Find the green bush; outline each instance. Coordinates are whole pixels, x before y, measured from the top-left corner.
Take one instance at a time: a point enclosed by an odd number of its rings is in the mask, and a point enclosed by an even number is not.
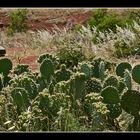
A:
[[[66,47],[61,47],[58,51],[56,55],[57,55],[59,59],[61,64],[65,64],[67,68],[73,67],[78,65],[78,62],[80,62],[84,60],[85,58],[85,56],[83,52],[81,47],[79,46],[75,47],[77,46],[68,46]]]
[[[25,9],[18,9],[17,11],[11,12],[9,16],[10,16],[11,22],[11,23],[8,28],[8,34],[11,35],[16,32],[25,32],[28,28],[28,26],[26,22],[27,18],[28,11]]]
[[[126,16],[125,18],[120,16],[115,13],[108,13],[106,9],[97,9],[93,14],[93,16],[89,19],[88,23],[90,26],[91,27],[96,26],[97,28],[97,30],[102,31],[108,30],[110,29],[114,32],[116,32],[116,25],[121,27],[125,27],[126,25],[126,23],[130,25],[131,24],[133,20],[132,19],[128,19]]]

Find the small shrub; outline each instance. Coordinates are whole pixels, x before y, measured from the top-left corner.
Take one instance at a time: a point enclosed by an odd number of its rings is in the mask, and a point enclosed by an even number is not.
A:
[[[56,55],[57,55],[59,59],[61,64],[65,64],[67,68],[75,66],[79,65],[78,64],[78,62],[80,62],[84,60],[85,58],[85,56],[83,52],[81,47],[79,46],[75,47],[75,46],[73,47],[69,46],[67,47],[63,47],[59,49]]]
[[[9,16],[10,16],[11,20],[11,23],[9,27],[8,28],[8,35],[13,35],[13,33],[18,32],[25,32],[28,28],[28,26],[26,22],[28,11],[25,9],[18,9],[17,11],[11,12]]]
[[[102,31],[108,30],[110,29],[114,32],[116,32],[116,25],[121,27],[125,27],[126,25],[126,23],[130,25],[131,24],[133,20],[131,19],[129,19],[125,17],[126,18],[122,17],[121,17],[115,13],[107,13],[107,10],[105,9],[100,9],[96,10],[93,14],[93,16],[89,19],[88,23],[92,29],[93,26],[96,26],[97,28],[97,30]]]

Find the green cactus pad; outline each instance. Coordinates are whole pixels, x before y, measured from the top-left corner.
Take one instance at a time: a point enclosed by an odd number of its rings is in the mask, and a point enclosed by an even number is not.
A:
[[[86,83],[86,89],[87,93],[96,92],[94,93],[99,93],[101,91],[102,87],[102,85],[100,81],[94,78],[89,79]]]
[[[51,79],[53,74],[54,74],[54,66],[52,60],[48,59],[46,59],[41,63],[40,67],[40,71],[42,76],[46,78],[49,83]]]
[[[80,66],[81,70],[80,68],[80,72],[85,73],[86,78],[90,78],[92,74],[91,67],[90,65],[86,63],[82,63]]]
[[[12,69],[13,65],[11,60],[7,58],[2,58],[4,59],[0,59],[0,73],[5,74],[3,75],[8,75],[9,71]]]
[[[70,80],[70,93],[72,93],[74,95],[75,99],[83,99],[85,95],[85,82],[86,78],[84,73],[80,73],[78,72],[73,75],[72,76]]]
[[[140,93],[138,91],[134,90],[129,90],[125,92],[122,97],[121,101],[121,105],[124,110],[128,113],[134,116],[138,116],[140,109]]]
[[[140,84],[140,65],[137,65],[133,68],[132,73],[132,77],[135,82],[139,84]]]
[[[11,91],[11,93],[12,97],[18,108],[23,109],[27,108],[29,104],[28,94],[26,90],[23,88],[16,87],[16,88]]]
[[[121,62],[121,63],[117,65],[116,70],[116,74],[121,77],[123,78],[124,77],[124,73],[126,69],[130,71],[131,71],[132,67],[128,62]]]
[[[120,105],[116,104],[107,104],[107,107],[109,111],[110,111],[108,115],[110,116],[108,117],[112,117],[110,118],[114,119],[116,118],[119,117],[122,112],[122,109]]]
[[[120,102],[119,94],[117,89],[115,87],[109,86],[105,88],[101,91],[101,95],[103,98],[103,102],[105,103],[112,104],[116,104]]]
[[[117,78],[118,77],[116,77],[112,75],[110,76],[108,76],[105,80],[103,86],[104,88],[108,86],[113,86],[117,88],[118,88],[118,82],[119,82]]]

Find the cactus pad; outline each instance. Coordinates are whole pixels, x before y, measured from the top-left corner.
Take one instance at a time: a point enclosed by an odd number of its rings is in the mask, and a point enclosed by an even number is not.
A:
[[[118,82],[119,82],[117,78],[118,77],[116,77],[112,75],[110,76],[108,76],[105,80],[103,86],[104,88],[108,86],[113,86],[117,88],[118,88]]]
[[[139,84],[140,84],[140,65],[137,65],[133,68],[132,73],[132,77],[135,82]]]
[[[103,102],[105,103],[112,104],[116,104],[120,102],[118,90],[114,87],[110,86],[109,86],[105,88],[101,91],[101,95],[103,98]]]
[[[110,118],[114,119],[116,118],[119,117],[122,112],[122,109],[120,105],[116,104],[107,104],[107,107],[109,111],[110,111],[108,115],[110,116],[108,117],[112,117]]]
[[[102,87],[101,82],[98,80],[94,78],[89,79],[86,83],[86,89],[87,93],[96,92],[94,93],[99,93],[101,91]]]
[[[133,90],[129,90],[125,92],[122,97],[121,101],[121,105],[124,110],[128,113],[134,116],[137,116],[139,114],[140,108],[140,93],[137,91]]]
[[[3,75],[8,75],[9,71],[12,69],[13,65],[10,59],[6,58],[2,58],[4,59],[0,59],[0,73],[5,74]]]
[[[121,63],[117,65],[116,70],[116,74],[121,77],[123,78],[124,77],[124,73],[126,69],[130,71],[131,71],[132,67],[128,62],[121,62]]]

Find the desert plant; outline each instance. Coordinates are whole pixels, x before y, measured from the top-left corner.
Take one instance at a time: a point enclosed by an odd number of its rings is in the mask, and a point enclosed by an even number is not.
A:
[[[132,68],[131,64],[130,64],[127,62],[122,62],[118,64],[116,68],[116,74],[121,77],[123,78],[124,77],[124,73],[126,69],[130,71],[132,70]]]
[[[71,71],[67,69],[66,70],[66,65],[64,64],[62,64],[60,70],[57,70],[55,73],[56,82],[65,81],[69,80],[71,75],[72,75],[72,71]]]
[[[57,54],[56,54],[59,59],[61,64],[65,64],[67,68],[73,67],[78,65],[78,62],[83,62],[81,61],[85,60],[85,56],[83,52],[81,47],[79,46],[68,46],[66,47],[62,47],[58,50]]]
[[[140,108],[140,93],[138,91],[134,90],[129,90],[125,92],[122,97],[121,102],[121,107],[128,113],[134,116],[134,120],[132,124],[132,130],[136,131],[139,130],[140,130],[140,126],[139,124],[140,118],[139,114]]]
[[[15,75],[16,74],[19,75],[25,72],[31,72],[30,68],[29,70],[29,65],[23,64],[20,64],[16,65],[16,66],[13,71]]]
[[[11,20],[11,23],[8,28],[8,34],[12,35],[13,33],[18,32],[25,32],[28,28],[28,26],[26,22],[27,18],[28,14],[27,16],[28,12],[27,9],[18,9],[17,11],[11,12],[9,16],[10,16]]]
[[[0,73],[4,75],[8,75],[13,66],[13,65],[11,60],[7,58],[3,58],[1,59],[0,60]]]
[[[105,88],[105,87],[109,86],[113,86],[117,88],[118,88],[118,84],[119,82],[116,76],[112,75],[109,75],[104,81],[103,87]]]
[[[86,81],[86,92],[89,93],[93,92],[97,93],[101,93],[100,92],[102,89],[102,84],[101,83],[98,79],[92,78]]]
[[[19,88],[17,87],[11,91],[11,95],[15,104],[16,104],[18,113],[22,113],[21,112],[26,110],[29,105],[29,103],[28,92],[23,88]]]
[[[70,79],[70,95],[71,93],[74,98],[74,100],[79,99],[79,100],[83,100],[85,95],[85,82],[86,78],[84,73],[80,73],[78,72],[74,74],[73,74]]]
[[[51,59],[46,58],[45,61],[44,59],[40,66],[40,72],[42,77],[46,78],[48,83],[50,83],[52,79],[52,77],[54,74],[54,65]]]
[[[120,102],[120,99],[118,91],[115,87],[111,86],[109,86],[105,87],[101,92],[101,96],[103,97],[103,102],[109,104],[116,104]]]
[[[140,79],[139,75],[140,71],[140,65],[136,65],[132,70],[132,77],[135,82],[139,84],[140,84]]]

